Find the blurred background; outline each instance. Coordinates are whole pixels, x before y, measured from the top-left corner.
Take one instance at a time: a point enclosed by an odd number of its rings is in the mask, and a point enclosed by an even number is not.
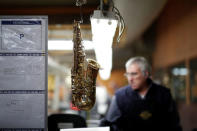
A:
[[[110,100],[117,89],[127,84],[127,80],[124,76],[125,70],[124,64],[131,56],[143,56],[147,58],[152,66],[153,74],[153,80],[164,85],[170,89],[173,96],[176,101],[180,115],[181,123],[184,131],[190,131],[194,128],[197,128],[197,43],[197,0],[114,0],[114,5],[119,11],[124,20],[125,28],[119,43],[116,42],[117,32],[112,43],[112,59],[110,60],[112,65],[109,78],[103,78],[101,72],[100,73],[97,78],[96,97],[96,103],[92,110],[86,112],[73,110],[70,108],[71,88],[71,69],[73,65],[73,52],[72,48],[73,30],[73,20],[80,20],[80,8],[76,6],[76,0],[13,0],[0,0],[0,15],[48,15],[48,101],[48,115],[56,113],[70,113],[79,114],[86,119],[88,126],[98,126],[99,121],[105,114],[110,103]],[[90,19],[96,9],[98,9],[102,1],[105,8],[110,8],[109,0],[87,0],[86,4],[82,6],[83,22],[81,25],[81,30],[83,43],[86,44],[85,49],[86,57],[88,58],[97,59],[94,46],[92,42],[92,29]]]

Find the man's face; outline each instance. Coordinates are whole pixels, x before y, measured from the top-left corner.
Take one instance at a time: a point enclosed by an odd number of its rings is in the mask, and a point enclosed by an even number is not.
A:
[[[139,65],[134,63],[135,64],[131,64],[126,71],[126,75],[128,80],[128,82],[131,86],[133,90],[138,90],[142,88],[143,88],[144,84],[145,85],[147,77],[148,77],[148,75],[144,75],[139,67]]]

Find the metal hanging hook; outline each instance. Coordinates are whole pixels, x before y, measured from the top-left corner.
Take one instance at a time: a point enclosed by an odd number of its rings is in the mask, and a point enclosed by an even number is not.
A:
[[[76,6],[81,6],[87,3],[87,0],[76,0]]]

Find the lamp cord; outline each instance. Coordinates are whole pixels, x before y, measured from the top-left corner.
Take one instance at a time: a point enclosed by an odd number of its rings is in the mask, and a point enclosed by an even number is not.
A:
[[[119,23],[118,22],[119,26],[119,33],[117,39],[117,43],[119,43],[123,33],[125,29],[125,23],[123,18],[118,9],[114,6],[113,6],[112,10],[115,14],[118,19]]]
[[[114,5],[114,4],[113,0],[111,0],[112,6],[112,12],[114,12],[116,16],[117,17],[119,22],[118,21],[119,27],[119,31],[117,39],[117,43],[119,43],[123,33],[125,29],[125,23],[123,18],[119,11]]]

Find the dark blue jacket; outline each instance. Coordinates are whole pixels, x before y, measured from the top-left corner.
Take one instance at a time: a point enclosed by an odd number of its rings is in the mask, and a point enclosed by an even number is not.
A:
[[[148,80],[150,84],[149,90],[144,98],[141,98],[138,93],[139,92],[134,91],[130,86],[128,86],[121,88],[116,92],[107,114],[105,118],[102,122],[111,127],[111,130],[124,131],[143,131],[147,130],[154,131],[181,131],[181,128],[179,124],[179,118],[177,110],[174,102],[171,96],[170,91],[170,90],[160,85],[158,85],[154,83],[150,80]]]

